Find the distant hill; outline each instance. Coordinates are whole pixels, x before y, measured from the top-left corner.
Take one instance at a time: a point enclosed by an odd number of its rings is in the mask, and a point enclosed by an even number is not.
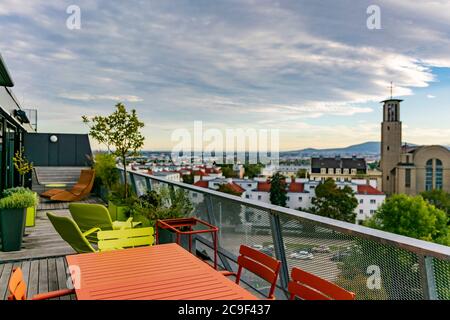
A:
[[[358,154],[373,155],[378,155],[380,152],[380,142],[371,141],[363,143],[349,146],[348,147],[340,148],[321,149],[309,148],[284,152],[280,152],[280,156],[314,156],[318,155],[329,156],[333,156],[338,154],[343,156],[348,155]]]

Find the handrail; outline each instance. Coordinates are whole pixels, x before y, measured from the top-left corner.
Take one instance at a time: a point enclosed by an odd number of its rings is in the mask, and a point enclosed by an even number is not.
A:
[[[390,245],[413,252],[419,255],[428,256],[450,261],[450,247],[434,243],[416,239],[367,227],[337,220],[312,214],[292,209],[247,199],[217,191],[179,182],[171,181],[144,173],[131,170],[126,172],[163,183],[200,193],[205,194],[240,203],[246,206],[252,207],[259,210],[268,211],[272,214],[276,215],[280,213],[292,216],[298,219],[331,229],[348,235],[361,237],[381,243]]]

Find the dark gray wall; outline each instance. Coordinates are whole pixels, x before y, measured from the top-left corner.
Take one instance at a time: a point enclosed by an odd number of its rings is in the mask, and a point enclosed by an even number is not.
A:
[[[46,133],[26,133],[24,136],[24,141],[25,153],[29,161],[33,162],[34,166],[90,166],[90,162],[86,156],[92,157],[92,153],[89,141],[88,135],[84,134],[68,134]],[[53,135],[57,136],[58,140],[56,143],[52,143],[49,137]]]

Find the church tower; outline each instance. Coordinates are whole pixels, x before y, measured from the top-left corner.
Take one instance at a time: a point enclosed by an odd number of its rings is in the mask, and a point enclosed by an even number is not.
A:
[[[394,99],[390,99],[383,101],[383,121],[381,125],[381,161],[380,165],[382,172],[382,189],[385,194],[389,195],[395,192],[395,169],[400,161],[402,144],[402,124],[400,120],[400,104],[403,100]]]

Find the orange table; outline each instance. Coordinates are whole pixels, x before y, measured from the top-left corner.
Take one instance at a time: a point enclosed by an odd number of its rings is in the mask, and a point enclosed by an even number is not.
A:
[[[165,244],[149,247],[143,247],[131,249],[73,255],[65,257],[70,267],[79,271],[79,280],[75,271],[72,275],[72,279],[75,284],[79,283],[79,288],[75,288],[78,300],[104,300],[108,299],[121,300],[129,299],[146,300],[189,300],[193,299],[204,300],[210,299],[225,300],[239,299],[244,300],[253,300],[257,298],[241,287],[206,264],[177,244]]]

